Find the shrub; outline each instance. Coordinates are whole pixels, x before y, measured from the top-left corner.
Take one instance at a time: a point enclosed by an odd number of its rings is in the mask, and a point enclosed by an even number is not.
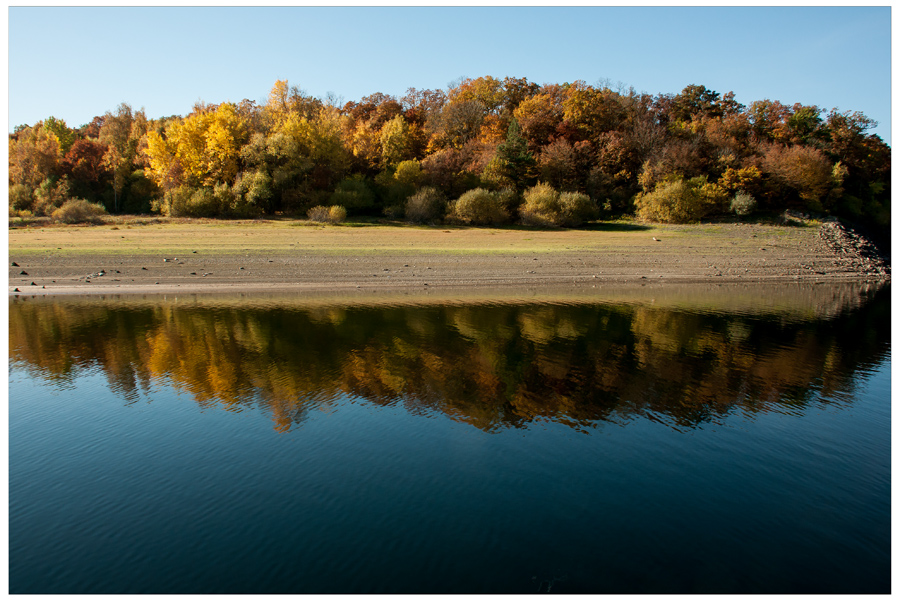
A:
[[[327,217],[327,221],[334,224],[344,222],[347,216],[347,210],[342,206],[337,205],[329,207]]]
[[[585,222],[597,218],[598,210],[596,203],[588,195],[578,192],[564,192],[560,194],[559,201],[561,206],[560,225],[567,227],[575,227],[579,226]]]
[[[510,217],[508,212],[504,209],[497,194],[482,188],[477,188],[468,191],[453,203],[450,216],[456,219],[470,224],[481,225],[501,224],[509,221]]]
[[[743,191],[738,191],[732,199],[731,202],[730,209],[739,216],[746,216],[754,212],[757,206],[756,200],[749,194]]]
[[[635,199],[636,215],[643,220],[673,223],[686,223],[696,221],[713,212],[722,210],[724,202],[727,198],[725,192],[717,185],[708,183],[705,176],[692,178],[687,180],[680,176],[670,176],[663,181],[658,183],[651,192],[638,194]]]
[[[31,209],[35,215],[42,216],[49,216],[58,208],[71,198],[69,193],[70,189],[69,182],[65,176],[56,181],[48,178],[42,181],[38,188],[33,193],[34,201]]]
[[[67,201],[53,212],[52,217],[53,220],[65,223],[102,223],[103,218],[107,213],[104,207],[98,204],[91,203],[82,199],[72,199]]]
[[[576,227],[588,220],[596,218],[598,210],[596,204],[588,195],[577,192],[569,192],[559,193],[548,184],[540,183],[525,192],[524,197],[525,201],[520,210],[521,219],[526,225]]]
[[[540,183],[524,191],[524,202],[520,210],[520,217],[525,225],[548,226],[558,226],[562,208],[559,201],[559,193],[551,186],[545,183]]]
[[[15,184],[9,187],[9,201],[10,209],[18,211],[22,211],[31,210],[34,200],[32,190],[27,186],[23,184]]]
[[[329,207],[321,206],[315,206],[307,211],[307,218],[312,221],[319,222],[325,222],[328,220],[329,212]]]
[[[424,187],[417,192],[407,200],[405,208],[405,216],[408,221],[414,223],[423,223],[436,221],[442,217],[445,203],[443,196],[436,188],[430,187]]]
[[[177,217],[188,216],[188,208],[190,200],[194,190],[186,186],[178,186],[180,187],[170,189],[166,191],[162,200],[157,206],[160,213],[166,216]]]
[[[272,186],[272,178],[263,171],[256,171],[244,175],[236,180],[233,187],[234,195],[233,203],[229,208],[230,215],[237,217],[254,217],[266,212],[273,197]]]
[[[183,186],[166,191],[162,201],[155,204],[155,209],[165,215],[173,217],[204,217],[213,218],[227,215],[229,210],[229,203],[233,197],[232,191],[226,184],[221,184],[213,188],[204,187],[194,188]]]
[[[517,214],[522,200],[521,198],[514,188],[506,187],[495,193],[502,207],[511,215]]]
[[[202,187],[193,192],[186,202],[185,211],[186,216],[197,217],[216,217],[220,216],[220,206],[213,189]]]

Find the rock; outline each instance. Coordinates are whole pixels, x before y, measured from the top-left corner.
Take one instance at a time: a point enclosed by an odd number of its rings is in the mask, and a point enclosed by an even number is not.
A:
[[[19,273],[21,275],[28,275],[28,273],[24,270]]]
[[[20,293],[20,290],[18,288],[14,288],[14,292],[19,293]]]
[[[11,265],[12,267],[16,267],[20,266],[15,262],[12,262]]]

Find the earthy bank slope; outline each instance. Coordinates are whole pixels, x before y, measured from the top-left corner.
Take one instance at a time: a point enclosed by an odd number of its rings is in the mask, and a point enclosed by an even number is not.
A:
[[[451,287],[480,289],[554,287],[582,288],[615,283],[763,282],[830,281],[890,278],[890,268],[865,241],[833,222],[818,226],[781,226],[733,223],[686,226],[647,226],[625,223],[600,224],[588,229],[552,231],[517,229],[434,228],[373,225],[314,226],[294,221],[205,221],[132,219],[96,226],[11,227],[9,234],[9,292],[14,294],[103,293],[183,291],[298,291],[414,289]]]

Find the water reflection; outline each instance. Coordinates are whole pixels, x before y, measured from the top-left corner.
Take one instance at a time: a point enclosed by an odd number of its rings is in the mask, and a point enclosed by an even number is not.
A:
[[[202,406],[238,409],[252,406],[269,412],[278,431],[286,432],[300,424],[311,410],[322,409],[346,394],[380,405],[400,403],[411,412],[424,415],[441,414],[490,432],[546,420],[586,429],[606,420],[624,424],[638,416],[659,420],[681,429],[718,421],[732,411],[795,411],[813,402],[845,402],[853,376],[884,359],[889,347],[890,288],[861,288],[820,312],[800,318],[796,313],[693,310],[636,303],[563,303],[352,306],[326,305],[313,307],[242,300],[240,304],[153,302],[116,302],[16,299],[10,301],[10,356],[13,364],[42,379],[66,384],[84,369],[101,368],[113,390],[129,402],[140,401],[158,383],[187,392]]]

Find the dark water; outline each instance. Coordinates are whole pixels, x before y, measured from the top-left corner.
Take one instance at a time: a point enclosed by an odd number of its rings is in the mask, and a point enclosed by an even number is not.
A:
[[[222,302],[10,300],[9,443],[9,580],[12,593],[829,593],[888,593],[890,583],[890,290],[864,288],[830,303],[771,310],[701,310],[634,303],[308,306],[261,301]]]

